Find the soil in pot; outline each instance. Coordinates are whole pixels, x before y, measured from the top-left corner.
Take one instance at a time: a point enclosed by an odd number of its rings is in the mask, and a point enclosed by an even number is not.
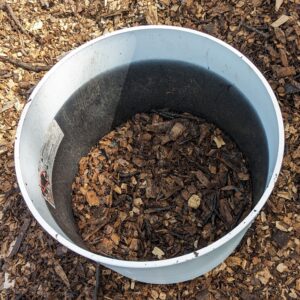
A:
[[[187,113],[175,113],[168,110],[161,110],[137,114],[130,120],[122,124],[102,138],[79,163],[78,173],[73,184],[73,198],[72,203],[74,215],[81,235],[87,246],[93,252],[124,260],[149,260],[169,258],[189,253],[208,245],[223,236],[236,226],[250,212],[252,205],[252,187],[246,159],[232,139],[213,124]]]

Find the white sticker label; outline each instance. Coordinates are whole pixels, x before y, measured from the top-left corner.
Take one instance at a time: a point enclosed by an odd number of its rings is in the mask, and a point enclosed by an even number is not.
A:
[[[64,136],[64,135],[60,127],[54,119],[50,125],[45,136],[45,140],[41,152],[41,157],[39,166],[39,170],[40,184],[42,194],[45,200],[49,203],[55,208],[54,197],[53,199],[52,182],[52,174],[55,158],[60,144]]]

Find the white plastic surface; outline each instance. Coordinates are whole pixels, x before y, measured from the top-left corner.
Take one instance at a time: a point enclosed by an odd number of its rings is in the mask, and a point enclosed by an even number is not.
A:
[[[276,99],[270,87],[265,79],[252,63],[239,52],[223,42],[206,34],[187,29],[165,26],[147,26],[122,30],[106,36],[98,38],[85,44],[67,55],[49,71],[37,86],[30,97],[30,101],[23,111],[18,128],[15,149],[15,160],[17,176],[20,188],[28,207],[44,229],[65,246],[79,254],[98,262],[128,277],[141,281],[151,283],[172,283],[189,280],[203,274],[219,264],[233,251],[267,200],[273,188],[279,173],[282,161],[284,144],[284,134],[281,113]],[[102,72],[122,65],[148,59],[171,59],[195,64],[209,69],[223,77],[239,88],[242,93],[247,97],[258,114],[266,132],[269,151],[269,162],[268,185],[262,197],[246,219],[225,236],[212,244],[195,252],[175,258],[158,261],[138,262],[118,260],[101,256],[88,251],[74,244],[62,231],[56,223],[48,209],[39,189],[38,166],[43,139],[47,129],[56,114],[68,98],[82,85]]]

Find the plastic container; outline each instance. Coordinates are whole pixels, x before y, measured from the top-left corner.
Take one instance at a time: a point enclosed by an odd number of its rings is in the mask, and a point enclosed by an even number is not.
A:
[[[283,157],[284,141],[283,123],[278,103],[267,81],[254,65],[242,54],[222,41],[203,33],[181,28],[165,26],[148,26],[121,30],[88,42],[67,55],[48,72],[33,91],[23,112],[18,126],[15,147],[15,163],[18,182],[24,198],[30,210],[36,219],[46,231],[62,244],[73,251],[135,280],[150,283],[175,283],[192,279],[207,272],[225,260],[234,250],[239,243],[270,195],[279,173]],[[173,98],[166,98],[169,106],[176,110],[189,111],[196,114],[203,114],[216,123],[233,137],[250,159],[255,193],[255,205],[252,211],[237,227],[220,239],[208,246],[192,253],[175,258],[156,261],[128,261],[115,259],[95,254],[87,250],[76,230],[72,213],[70,192],[78,161],[98,139],[112,128],[117,123],[133,115],[135,111],[148,110],[154,105],[150,94],[158,91],[149,88],[134,90],[134,85],[127,85],[125,73],[118,79],[113,78],[102,83],[101,88],[78,93],[75,103],[66,102],[78,89],[95,77],[120,66],[129,65],[137,61],[162,60],[173,60],[200,66],[217,74],[239,89],[246,97],[262,125],[260,130],[243,108],[246,103],[215,102],[195,97],[201,94],[201,90],[194,92],[192,101],[188,92],[194,88],[193,83],[183,92],[183,87],[173,93]],[[131,103],[130,97],[122,97],[125,92],[137,96],[140,100]],[[160,106],[164,105],[164,96],[158,101]],[[178,93],[184,98],[178,99]],[[266,143],[261,140],[264,135]],[[205,84],[201,87],[206,90]]]

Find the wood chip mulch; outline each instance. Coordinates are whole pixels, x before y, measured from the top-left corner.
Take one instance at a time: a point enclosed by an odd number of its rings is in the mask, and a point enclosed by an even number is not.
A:
[[[252,207],[252,186],[245,159],[236,144],[227,135],[214,125],[187,113],[180,114],[164,110],[156,113],[140,113],[104,136],[79,163],[78,172],[73,184],[73,210],[80,234],[90,250],[103,255],[128,260],[151,260],[175,257],[192,252],[206,246],[225,235],[248,215]]]
[[[105,0],[66,1],[50,0],[1,0],[0,5],[0,182],[0,299],[33,299],[37,298],[60,299],[178,299],[300,299],[300,271],[299,267],[300,253],[300,198],[298,194],[300,183],[300,55],[300,5],[298,0],[283,1],[241,0],[180,1],[172,0],[123,1]],[[286,146],[283,167],[273,194],[238,248],[226,261],[206,275],[186,283],[173,285],[151,285],[134,282],[110,270],[97,266],[92,262],[76,255],[59,244],[43,231],[28,211],[19,191],[14,171],[13,146],[17,123],[21,112],[31,91],[47,70],[69,51],[89,40],[114,30],[142,24],[162,24],[182,26],[208,33],[234,46],[251,59],[266,77],[277,95],[284,119]]]

